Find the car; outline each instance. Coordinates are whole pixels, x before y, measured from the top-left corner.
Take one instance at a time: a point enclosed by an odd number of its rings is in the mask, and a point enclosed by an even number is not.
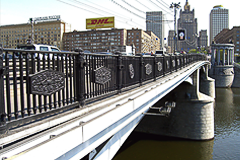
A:
[[[29,50],[44,51],[59,51],[60,53],[60,49],[54,46],[47,45],[43,44],[19,44],[18,46],[17,44],[17,49]]]
[[[7,54],[7,58],[10,59],[12,59],[12,54]],[[5,56],[6,57],[4,52],[3,55],[3,60],[5,60]]]
[[[93,54],[100,54],[109,55],[113,55],[113,53],[109,52],[97,52]]]
[[[85,53],[92,53],[90,51],[86,50],[82,51]]]
[[[164,55],[165,53],[166,52],[162,50],[158,50],[154,53],[157,55]]]
[[[25,50],[29,50],[44,51],[51,51],[56,52],[60,52],[62,51],[58,48],[54,46],[42,44],[19,44],[17,47],[17,49]],[[44,53],[40,53],[39,56],[40,59],[43,59],[43,56],[44,56],[48,54],[43,55],[43,54]],[[36,52],[34,55],[35,59],[36,57],[37,59],[38,55]],[[53,54],[50,54],[50,58],[52,59]],[[54,58],[56,55],[57,54],[54,54]]]
[[[151,53],[144,53],[144,55],[150,55],[151,57]]]
[[[133,55],[132,53],[122,52],[120,53],[123,55],[130,56],[134,56]]]

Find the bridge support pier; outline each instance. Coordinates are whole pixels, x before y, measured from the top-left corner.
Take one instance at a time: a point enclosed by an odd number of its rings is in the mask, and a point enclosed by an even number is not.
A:
[[[191,84],[184,82],[170,93],[154,105],[154,107],[159,107],[163,105],[167,101],[176,101],[176,107],[172,109],[172,111],[168,117],[154,116],[145,116],[135,130],[135,131],[165,136],[169,136],[188,139],[197,140],[209,140],[214,138],[214,104],[215,88],[209,88],[209,90],[206,89],[209,94],[210,95],[206,95],[200,92],[199,91],[199,70],[198,70],[192,74],[191,78],[193,83]],[[214,80],[209,79],[204,82],[205,86],[200,88],[208,87],[206,86],[213,87]],[[210,93],[214,91],[214,94]]]
[[[215,80],[209,77],[208,74],[208,69],[209,71],[208,65],[206,65],[199,71],[201,72],[200,76],[201,74],[200,81],[200,86],[199,88],[200,92],[205,94],[215,99]]]

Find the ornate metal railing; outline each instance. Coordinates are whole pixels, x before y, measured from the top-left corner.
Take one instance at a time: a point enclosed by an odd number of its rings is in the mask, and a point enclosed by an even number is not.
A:
[[[158,56],[123,56],[119,54],[113,55],[84,54],[83,52],[48,52],[7,49],[0,48],[0,133],[4,133],[13,127],[28,123],[51,116],[53,116],[63,111],[78,107],[82,107],[86,104],[130,89],[156,80],[166,75],[176,71],[194,62],[201,60],[206,60],[205,56],[198,54],[172,55]],[[7,55],[13,55],[11,60]]]

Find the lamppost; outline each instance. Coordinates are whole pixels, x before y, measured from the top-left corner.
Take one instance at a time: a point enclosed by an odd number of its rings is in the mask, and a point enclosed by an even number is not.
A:
[[[176,25],[176,10],[180,8],[181,6],[180,7],[180,2],[178,3],[172,3],[170,6],[170,8],[174,8],[174,55],[176,51],[177,37],[177,33],[176,28],[177,30]]]
[[[30,18],[29,20],[31,24],[31,44],[34,44],[34,26],[35,20],[34,22],[33,18]]]

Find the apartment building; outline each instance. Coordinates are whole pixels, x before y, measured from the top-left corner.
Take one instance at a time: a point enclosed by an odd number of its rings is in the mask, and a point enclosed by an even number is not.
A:
[[[34,23],[32,26],[30,22],[28,23],[19,24],[5,25],[0,26],[0,42],[3,46],[5,48],[16,48],[18,44],[26,44],[29,40],[33,38],[33,43],[38,44],[45,44],[57,46],[58,48],[62,49],[62,39],[63,33],[67,31],[67,32],[71,31],[71,26],[60,19],[50,19],[46,20],[46,19],[42,20],[38,18],[36,21],[34,19]],[[33,37],[32,35],[33,32]]]
[[[107,52],[107,51],[111,52],[113,51],[113,47],[116,46],[126,45],[126,41],[127,33],[126,29],[112,29],[110,30],[98,30],[80,31],[76,31],[76,30],[72,32],[64,33],[63,38],[63,49],[67,51],[73,51],[79,48],[92,52]]]
[[[233,43],[235,45],[234,49],[234,53],[239,55],[240,53],[240,26],[235,26],[231,29],[224,29],[218,34],[214,37],[215,44],[216,43]]]
[[[148,53],[152,51],[155,52],[155,50],[159,50],[160,48],[160,40],[154,33],[150,32],[146,32],[140,29],[130,29],[132,30],[121,29],[111,28],[113,29],[97,30],[79,31],[75,31],[67,33],[64,33],[63,38],[63,49],[67,51],[73,51],[79,48],[89,51],[93,53],[98,52],[115,52],[116,50],[116,46],[130,46],[134,45],[136,47],[135,49],[135,53]]]

